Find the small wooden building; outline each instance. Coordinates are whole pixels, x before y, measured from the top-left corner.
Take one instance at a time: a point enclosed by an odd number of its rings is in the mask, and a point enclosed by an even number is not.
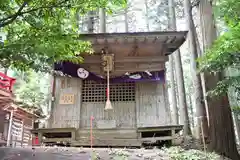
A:
[[[31,135],[32,137],[30,130],[34,129],[33,128],[33,124],[36,118],[40,117],[30,112],[19,106],[19,102],[16,102],[15,99],[14,95],[12,92],[12,88],[16,80],[16,79],[8,76],[0,72],[0,145],[5,145],[10,146],[17,145],[21,146],[31,144]]]
[[[167,87],[165,81],[165,62],[168,61],[168,55],[172,53],[180,47],[185,40],[187,32],[141,32],[139,33],[111,33],[85,34],[80,36],[81,40],[91,41],[94,52],[92,55],[81,53],[85,61],[79,65],[68,62],[61,62],[55,65],[55,69],[59,74],[54,75],[52,105],[51,116],[47,127],[33,130],[33,133],[37,133],[41,142],[46,143],[52,143],[63,142],[71,144],[73,146],[89,146],[91,142],[91,135],[93,135],[93,146],[140,146],[145,142],[155,142],[167,140],[172,140],[176,132],[182,129],[181,125],[172,124],[167,94]],[[108,96],[108,94],[112,105],[106,103]],[[109,72],[109,89],[107,81]],[[95,117],[92,121],[90,117]],[[90,133],[92,127],[92,134]]]
[[[9,146],[24,146],[31,145],[32,143],[32,136],[31,131],[34,127],[34,123],[37,118],[41,118],[39,116],[19,106],[17,102],[14,102],[2,108],[1,108],[5,116],[4,121],[4,125],[3,140],[6,141],[6,145]]]
[[[2,110],[2,108],[12,103],[14,99],[14,96],[12,92],[12,87],[15,81],[15,79],[8,76],[1,72],[0,73],[0,144],[3,145],[7,142],[5,141],[4,136],[5,117],[6,117],[4,110]]]

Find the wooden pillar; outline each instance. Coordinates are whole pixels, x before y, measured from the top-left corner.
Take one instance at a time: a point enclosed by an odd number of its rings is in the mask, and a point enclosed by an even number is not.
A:
[[[175,136],[176,132],[175,134],[175,128],[171,130],[172,142],[171,141],[172,145],[173,145],[175,141]]]
[[[31,133],[30,131],[30,139],[32,146],[36,144],[33,144],[33,141],[35,141],[36,135]],[[32,124],[31,128],[34,129],[35,129],[34,126],[35,119],[32,119]]]
[[[75,130],[71,132],[71,140],[74,141],[76,140],[76,131]]]
[[[14,138],[14,144],[12,141],[12,147],[14,147],[15,149],[17,142],[17,136],[12,137]]]
[[[7,147],[10,147],[12,135],[12,130],[13,118],[14,110],[11,110],[10,114],[9,123],[8,129],[7,142]]]
[[[39,144],[40,146],[43,142],[42,139],[43,133],[42,132],[38,132],[38,136]]]
[[[24,137],[25,127],[25,123],[24,125],[25,121],[23,118],[22,122],[21,131],[21,147],[23,147]]]

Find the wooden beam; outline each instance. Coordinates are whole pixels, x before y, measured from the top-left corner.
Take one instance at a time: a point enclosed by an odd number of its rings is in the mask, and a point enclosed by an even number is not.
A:
[[[89,40],[99,38],[97,39],[110,38],[116,37],[123,38],[125,37],[130,38],[139,38],[147,36],[148,37],[159,37],[176,36],[180,38],[185,37],[186,37],[187,33],[187,31],[169,31],[161,32],[157,31],[155,32],[142,32],[120,33],[106,33],[88,34],[82,34],[80,35],[80,39],[85,40]]]
[[[12,98],[11,97],[1,96],[0,97],[0,101],[4,100],[8,100]]]
[[[69,132],[76,131],[76,128],[39,128],[37,129],[33,129],[32,132],[37,133],[37,132],[46,133],[54,133],[65,132]]]
[[[153,142],[159,140],[171,140],[174,138],[171,136],[164,136],[162,137],[157,137],[145,138],[141,138],[140,141],[149,141]]]
[[[70,138],[46,138],[42,140],[42,141],[46,143],[55,142],[55,143],[58,142],[62,142],[60,141],[65,142],[70,142],[74,140]]]
[[[6,90],[2,89],[0,89],[0,95],[2,95],[8,97],[12,97],[14,95],[12,93]]]
[[[180,40],[180,42],[170,43],[166,43],[158,42],[157,40],[153,39],[152,42],[146,43],[142,42],[138,42],[137,45],[138,47],[139,45],[139,49],[146,48],[144,47],[149,46],[153,47],[156,52],[158,52],[158,49],[162,46],[164,46],[168,48],[173,48],[177,49],[183,44]],[[118,41],[118,43],[109,43],[108,46],[110,49],[115,47],[116,46],[120,47],[129,48],[130,48],[137,44],[134,42],[124,42],[126,43]],[[94,43],[92,43],[93,48],[95,52],[96,52],[101,49],[98,48],[104,48],[105,44],[102,42],[96,42],[96,44],[94,40]],[[102,51],[98,51],[100,52]]]
[[[136,63],[129,63],[123,64],[115,63],[114,66],[114,70],[111,74],[110,76],[115,75],[122,75],[126,73],[142,72],[147,70],[151,72],[152,71],[160,71],[165,69],[164,64],[165,63],[149,63],[151,64],[143,63],[138,64]],[[82,66],[87,70],[92,72],[96,74],[99,74],[104,76],[105,74],[102,70],[102,68],[96,65],[92,65],[84,64]]]
[[[114,61],[114,63],[148,63],[157,62],[161,63],[162,62],[166,62],[168,59],[168,57],[164,56],[141,56],[143,57],[132,56],[126,57],[128,56],[121,58],[116,58]],[[84,59],[84,64],[93,64],[102,63],[101,56],[99,55],[95,55],[91,56],[86,56]]]

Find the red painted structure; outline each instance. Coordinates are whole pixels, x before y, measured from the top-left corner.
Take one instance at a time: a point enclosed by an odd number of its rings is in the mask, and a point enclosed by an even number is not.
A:
[[[32,139],[32,146],[36,146],[40,145],[38,137],[36,135],[36,137]]]
[[[17,79],[8,76],[1,72],[0,73],[0,88],[3,89],[4,89],[8,91],[12,92],[12,88],[16,80]]]

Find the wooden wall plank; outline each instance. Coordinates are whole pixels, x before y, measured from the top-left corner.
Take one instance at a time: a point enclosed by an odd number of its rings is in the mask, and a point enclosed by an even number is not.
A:
[[[97,128],[97,125],[98,121],[107,120],[115,120],[116,122],[116,127],[114,128],[135,128],[136,126],[135,106],[135,102],[112,102],[113,110],[104,111],[105,103],[99,102],[92,103],[82,103],[81,114],[81,128],[83,129],[90,128],[90,117],[92,116],[94,117],[93,126],[95,128]]]
[[[169,112],[167,104],[167,100],[165,97],[165,91],[163,83],[159,82],[138,82],[136,85],[136,95],[138,95],[138,99],[136,100],[137,107],[136,105],[137,117],[137,127],[150,127],[159,126],[170,125],[170,117],[168,112]]]
[[[82,82],[79,78],[62,77],[58,76],[60,77],[56,77],[56,83],[55,98],[53,110],[52,124],[50,126],[53,128],[67,128],[72,127],[79,128],[80,124],[81,95]],[[60,96],[63,94],[74,94],[74,103],[72,104],[60,104]]]

